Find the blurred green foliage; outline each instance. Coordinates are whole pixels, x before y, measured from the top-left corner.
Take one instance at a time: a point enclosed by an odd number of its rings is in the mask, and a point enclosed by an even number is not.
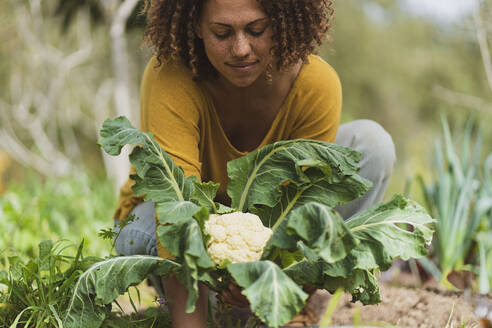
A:
[[[440,272],[437,279],[446,286],[451,287],[447,279],[449,274],[454,271],[470,271],[482,276],[480,269],[486,266],[487,244],[482,242],[484,238],[479,236],[490,233],[492,228],[490,224],[492,217],[492,191],[491,186],[492,154],[488,154],[487,160],[482,161],[482,131],[478,123],[474,119],[470,119],[464,129],[458,128],[451,129],[444,115],[442,120],[442,137],[435,141],[435,149],[431,173],[433,178],[429,180],[418,175],[417,180],[424,195],[424,203],[430,215],[436,219],[435,234],[432,243],[432,249],[429,256],[435,263]],[[486,294],[491,290],[486,272],[484,277],[480,277],[480,285],[475,288]]]
[[[0,250],[11,249],[30,256],[34,256],[38,245],[42,240],[49,239],[55,240],[64,239],[74,242],[80,242],[83,237],[85,241],[85,253],[97,256],[107,256],[111,248],[110,244],[97,236],[98,230],[113,226],[112,214],[115,207],[116,197],[112,183],[106,178],[99,176],[91,176],[81,171],[79,175],[65,178],[44,178],[31,172],[23,181],[11,182],[6,191],[0,198],[0,232]]]
[[[488,87],[471,17],[466,17],[458,22],[441,25],[426,18],[412,16],[401,9],[398,0],[345,0],[335,2],[335,17],[332,35],[334,41],[321,48],[321,54],[336,70],[341,78],[344,97],[342,121],[365,118],[377,121],[387,129],[395,141],[397,154],[397,165],[387,195],[402,191],[406,177],[418,172],[426,175],[430,168],[430,155],[433,151],[431,141],[439,132],[439,113],[444,111],[450,121],[458,126],[464,125],[470,114],[476,114],[485,125],[492,123],[492,108],[486,113],[451,96],[443,90],[454,92],[460,95],[475,97],[492,104],[492,94]],[[485,141],[483,148],[485,153],[492,151],[492,143]],[[492,140],[492,130],[484,130],[484,140]]]
[[[347,0],[336,1],[334,29],[332,34],[334,41],[323,48],[322,53],[336,69],[341,77],[345,95],[344,107],[351,117],[376,117],[396,131],[408,124],[402,118],[412,117],[412,121],[432,120],[435,127],[439,126],[439,109],[448,105],[433,89],[436,84],[459,92],[490,99],[490,92],[487,85],[478,47],[475,38],[471,21],[465,20],[456,25],[441,26],[434,22],[419,17],[415,17],[402,10],[398,1],[373,1]],[[460,111],[467,116],[467,110],[475,109],[453,106],[455,113]]]

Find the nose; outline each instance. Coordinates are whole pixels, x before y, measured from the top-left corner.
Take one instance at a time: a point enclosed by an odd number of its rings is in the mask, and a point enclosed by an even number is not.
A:
[[[251,45],[247,37],[242,34],[238,34],[234,40],[233,43],[231,51],[234,57],[243,58],[248,56],[251,50]]]

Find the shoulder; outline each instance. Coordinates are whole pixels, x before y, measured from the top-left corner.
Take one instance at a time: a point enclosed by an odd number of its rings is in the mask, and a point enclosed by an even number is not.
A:
[[[302,68],[295,83],[295,88],[291,104],[291,112],[294,118],[294,125],[293,129],[296,131],[295,138],[308,138],[331,141],[334,140],[335,133],[341,116],[342,102],[342,93],[340,81],[338,75],[331,65],[318,56],[310,55],[309,60]]]
[[[308,62],[304,64],[299,74],[297,84],[298,92],[310,94],[314,96],[315,93],[318,96],[341,97],[341,85],[339,77],[334,68],[320,57],[315,55],[310,55],[308,58]]]
[[[336,113],[341,111],[342,99],[342,90],[340,80],[338,75],[331,65],[318,56],[310,55],[307,62],[305,62],[294,84],[293,91],[292,105],[304,116],[310,113],[317,115],[340,115]]]
[[[149,61],[145,69],[142,79],[142,92],[145,94],[154,91],[161,95],[183,94],[183,92],[190,96],[199,97],[201,93],[201,89],[198,83],[193,80],[193,76],[191,71],[184,63],[169,60],[163,61],[159,64],[156,57],[154,55]]]
[[[201,85],[193,80],[193,76],[191,70],[181,62],[163,61],[159,66],[155,56],[153,56],[147,65],[142,78],[140,94],[141,109],[144,115],[157,111],[160,113],[170,112],[177,113],[182,113],[179,115],[191,115],[196,121],[207,105],[207,98]]]
[[[334,142],[341,115],[342,99],[341,85],[338,75],[334,69],[320,57],[311,55],[308,62],[304,64],[298,76],[294,86],[295,90],[290,105],[290,114],[292,118],[292,129],[289,135],[289,139],[306,138]]]

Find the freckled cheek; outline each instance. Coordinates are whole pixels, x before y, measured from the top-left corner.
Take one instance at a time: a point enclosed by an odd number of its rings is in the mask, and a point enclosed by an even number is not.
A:
[[[265,58],[270,56],[270,50],[273,46],[273,41],[271,40],[271,36],[270,34],[266,34],[260,39],[255,42],[255,50],[257,53],[257,55],[259,55]]]
[[[206,51],[209,58],[210,59],[214,61],[220,61],[220,62],[224,61],[227,57],[227,48],[224,44],[216,42],[212,42],[206,45]]]
[[[270,49],[272,48],[272,44],[269,42],[265,42],[267,43],[262,43],[258,48],[259,50],[257,51],[261,52],[262,56],[267,57],[271,56],[270,55]]]

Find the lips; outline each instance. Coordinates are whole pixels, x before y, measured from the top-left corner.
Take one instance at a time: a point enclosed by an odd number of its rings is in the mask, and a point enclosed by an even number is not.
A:
[[[243,74],[251,72],[254,68],[258,61],[254,62],[245,62],[231,63],[227,63],[225,64],[231,68],[231,69],[237,73]]]
[[[255,64],[257,63],[255,62],[243,62],[241,63],[228,63],[227,65],[231,66],[232,67],[239,68],[243,68],[254,65]]]

